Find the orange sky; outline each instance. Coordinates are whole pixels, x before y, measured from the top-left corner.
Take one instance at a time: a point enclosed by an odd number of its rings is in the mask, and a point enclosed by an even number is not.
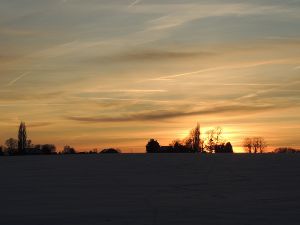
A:
[[[292,0],[282,1],[259,0],[241,1],[172,0],[127,1],[111,0],[95,1],[63,0],[43,1],[31,0],[30,4],[20,0],[5,0],[0,2],[0,85],[0,144],[10,137],[16,137],[17,127],[21,120],[26,121],[29,138],[35,143],[54,143],[60,149],[67,144],[79,149],[88,150],[92,148],[118,147],[128,152],[136,152],[143,151],[148,139],[153,138],[158,139],[162,145],[167,145],[175,138],[183,138],[199,121],[203,133],[210,128],[218,126],[223,127],[226,139],[232,142],[236,151],[242,151],[239,147],[244,137],[263,136],[271,149],[280,146],[300,147],[300,94],[300,52],[300,4]]]

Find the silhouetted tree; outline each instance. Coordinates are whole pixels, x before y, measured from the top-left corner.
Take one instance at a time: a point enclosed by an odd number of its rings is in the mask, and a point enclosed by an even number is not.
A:
[[[213,153],[213,152],[217,146],[220,146],[220,147],[217,148],[222,148],[221,146],[224,145],[223,138],[223,131],[221,127],[216,127],[216,128],[208,130],[206,133],[207,135],[207,143],[205,147],[206,149],[209,153]]]
[[[173,143],[173,147],[180,146],[184,147],[191,150],[189,151],[192,151],[193,147],[193,137],[191,134],[184,139],[182,141],[178,140],[174,140]]]
[[[64,148],[62,152],[62,154],[76,154],[76,150],[73,148],[69,146],[64,146]]]
[[[267,146],[265,141],[264,138],[260,137],[254,137],[252,140],[253,150],[254,148],[254,153],[261,152],[259,153],[263,153],[265,148],[267,147],[265,146]]]
[[[249,153],[252,153],[252,148],[253,146],[252,139],[248,137],[249,138],[245,138],[242,145],[243,145],[244,149]]]
[[[101,154],[115,154],[120,153],[122,152],[118,149],[111,148],[107,149],[103,149],[100,153]]]
[[[281,147],[276,149],[272,152],[277,153],[300,153],[300,150],[289,147]]]
[[[198,122],[196,126],[196,127],[190,131],[189,135],[185,138],[182,140],[176,139],[169,145],[172,146],[173,150],[172,152],[202,152],[203,150],[203,142],[201,141],[200,134],[200,126]]]
[[[200,150],[200,126],[198,122],[197,125],[193,131],[192,133],[193,135],[193,148],[194,152],[199,152]]]
[[[2,150],[4,150],[3,146],[0,146],[0,156],[4,155],[4,151]]]
[[[13,138],[10,138],[5,141],[5,146],[6,144],[8,154],[15,154],[17,150],[18,146],[18,142],[17,140]]]
[[[49,144],[44,144],[46,145],[42,145],[40,151],[41,149],[41,154],[54,154],[56,153],[56,149],[55,145]]]
[[[98,154],[98,150],[96,148],[94,149],[89,151],[89,154]]]
[[[255,154],[259,152],[259,153],[263,153],[265,148],[267,147],[267,145],[264,139],[265,138],[259,137],[255,137],[251,138],[247,137],[248,138],[245,138],[243,142],[243,146],[248,152],[249,153],[255,153]]]
[[[24,122],[21,122],[20,127],[19,125],[18,140],[18,153],[21,154],[25,154],[26,152],[27,143],[27,139],[26,126]]]
[[[230,142],[225,143],[227,144],[222,143],[222,144],[215,145],[214,147],[215,153],[233,153],[233,148]]]
[[[175,140],[169,145],[172,147],[172,151],[170,152],[177,153],[182,153],[193,152],[192,145],[192,139],[186,139],[182,142],[179,140]],[[186,140],[190,140],[190,142],[189,142]]]
[[[189,136],[185,138],[183,142],[184,142],[186,148],[188,148],[193,152],[199,152],[200,150],[200,142],[201,144],[200,135],[200,126],[198,122],[196,126],[196,127],[190,131],[190,132]]]
[[[233,148],[231,143],[229,142],[228,141],[225,145],[225,153],[233,153]]]
[[[153,140],[155,139],[150,139],[146,146],[146,152],[149,153],[155,153],[160,151],[160,146],[158,142],[159,141]]]
[[[26,147],[29,148],[34,148],[35,147],[32,142],[31,140],[27,140]]]

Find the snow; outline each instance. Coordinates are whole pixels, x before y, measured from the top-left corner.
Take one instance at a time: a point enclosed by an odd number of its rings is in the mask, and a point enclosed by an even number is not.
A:
[[[7,225],[110,225],[217,225],[221,224],[254,225],[300,225],[300,154],[274,154],[254,155],[238,154],[230,155],[164,154],[117,154],[115,155],[78,155],[32,156],[0,157],[0,190],[1,194],[0,203],[0,225]]]

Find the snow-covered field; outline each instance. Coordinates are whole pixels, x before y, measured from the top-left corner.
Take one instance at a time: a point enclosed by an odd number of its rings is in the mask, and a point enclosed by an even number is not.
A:
[[[8,157],[0,157],[1,178],[0,183],[0,225],[88,225],[92,224],[111,225],[204,225],[248,225],[300,225],[300,154],[290,155],[207,155],[185,154],[135,155],[124,154],[120,155],[75,155]]]

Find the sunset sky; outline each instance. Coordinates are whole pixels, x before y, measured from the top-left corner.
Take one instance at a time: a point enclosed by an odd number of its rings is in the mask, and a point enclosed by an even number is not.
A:
[[[18,124],[22,121],[26,121],[29,138],[36,144],[53,143],[60,149],[67,144],[82,150],[96,148],[117,147],[126,152],[142,152],[149,138],[156,138],[163,145],[169,144],[173,139],[182,138],[199,122],[203,134],[207,129],[217,126],[223,127],[226,139],[231,141],[236,151],[240,151],[241,140],[247,136],[263,136],[271,147],[285,146],[300,147],[300,0],[115,0],[0,0],[0,145],[10,137],[16,137]]]

